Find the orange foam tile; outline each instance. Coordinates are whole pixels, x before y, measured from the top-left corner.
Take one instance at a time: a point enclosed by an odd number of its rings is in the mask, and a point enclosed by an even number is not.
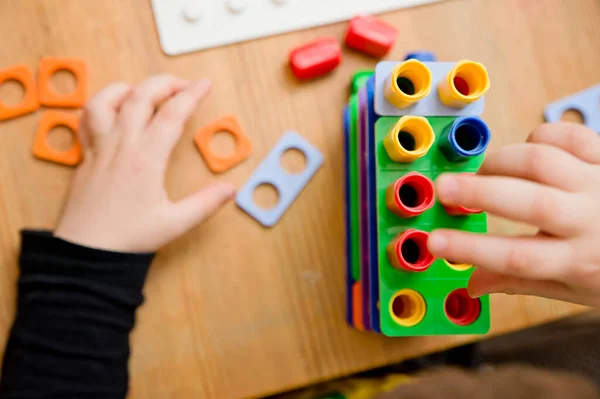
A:
[[[237,119],[233,116],[225,116],[199,129],[195,135],[194,140],[198,149],[210,170],[216,173],[221,173],[226,171],[248,158],[252,150],[252,144],[247,134]],[[210,142],[214,134],[223,131],[227,132],[233,135],[236,141],[236,147],[233,154],[227,157],[221,157],[213,153],[210,147]]]
[[[57,57],[45,57],[40,62],[38,74],[39,96],[41,104],[48,107],[56,107],[75,108],[82,107],[85,103],[87,99],[88,85],[88,70],[86,62],[80,59],[75,58]],[[75,76],[76,82],[76,88],[72,93],[66,94],[56,93],[51,86],[51,77],[60,70],[65,70],[70,72]]]
[[[12,106],[4,104],[0,101],[0,121],[10,119],[36,111],[40,105],[36,88],[36,84],[34,75],[31,69],[25,65],[17,65],[1,70],[0,71],[0,85],[5,82],[10,80],[14,80],[20,83],[24,89],[24,97],[20,104]]]
[[[75,166],[81,162],[82,158],[82,148],[81,143],[78,137],[79,117],[70,113],[50,110],[43,113],[39,122],[38,128],[33,145],[33,152],[34,156],[40,159],[69,166]],[[59,126],[64,126],[70,129],[74,133],[74,138],[72,147],[65,151],[59,151],[52,148],[49,143],[48,138],[49,133],[53,128]]]
[[[360,282],[354,282],[352,289],[352,295],[353,301],[352,308],[352,315],[353,323],[356,329],[360,331],[364,331],[365,329],[363,321],[362,302],[362,288]]]

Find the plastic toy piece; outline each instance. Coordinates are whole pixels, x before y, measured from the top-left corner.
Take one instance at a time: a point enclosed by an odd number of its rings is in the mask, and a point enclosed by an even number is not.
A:
[[[389,308],[389,312],[393,320],[398,324],[405,327],[413,327],[421,322],[425,316],[427,309],[425,301],[422,295],[415,291],[410,289],[403,289],[395,294],[390,301]]]
[[[39,95],[41,104],[48,107],[78,108],[83,106],[87,99],[88,73],[87,65],[83,60],[74,58],[65,58],[45,57],[40,62],[38,74],[39,90]],[[66,95],[55,92],[51,86],[51,78],[58,70],[66,70],[70,72],[75,76],[76,82],[76,89],[71,93]]]
[[[383,141],[384,146],[390,158],[396,162],[412,162],[428,153],[435,140],[435,135],[431,126],[426,118],[413,116],[403,116],[393,127]]]
[[[406,115],[429,116],[434,116],[438,117],[445,116],[478,116],[482,114],[484,110],[484,96],[470,104],[458,109],[446,106],[441,101],[439,95],[431,94],[405,108],[399,108],[393,103],[388,100],[385,93],[388,88],[390,77],[396,67],[402,63],[391,61],[379,62],[376,67],[375,76],[376,80],[375,105],[375,110],[378,115],[382,117],[389,116],[402,116]],[[431,72],[431,77],[432,86],[435,87],[441,80],[446,79],[451,69],[455,67],[456,63],[450,62],[424,62]],[[409,61],[418,62],[415,59]]]
[[[430,94],[432,78],[431,72],[425,64],[417,60],[409,60],[396,65],[389,74],[386,79],[384,85],[385,89],[384,93],[387,100],[396,107],[402,109],[411,106]]]
[[[333,71],[341,62],[342,57],[340,45],[335,38],[324,38],[312,42],[293,50],[289,56],[289,60],[292,71],[297,78],[301,80],[306,80],[318,77]]]
[[[489,90],[490,82],[486,68],[483,64],[467,60],[461,60],[450,70],[445,79],[442,79],[438,84],[438,92],[441,102],[448,107],[457,108],[462,108],[478,100]]]
[[[431,52],[425,51],[419,51],[417,52],[412,52],[407,54],[404,60],[416,59],[422,62],[433,62],[437,61],[435,54]]]
[[[462,288],[451,292],[445,300],[444,305],[446,315],[450,321],[460,326],[467,326],[475,322],[481,313],[481,303],[479,299],[474,299],[470,297],[466,289]]]
[[[246,132],[238,121],[234,116],[228,115],[205,126],[199,129],[195,135],[194,140],[197,147],[210,170],[216,173],[223,173],[248,158],[252,151],[252,144]],[[215,155],[210,148],[210,143],[213,136],[219,132],[228,132],[235,138],[236,146],[234,153],[225,158]]]
[[[434,190],[434,185],[432,181],[420,173],[416,172],[411,172],[398,179],[394,183],[389,185],[386,191],[386,204],[388,209],[393,213],[402,218],[408,218],[417,216],[427,211],[433,206],[435,201]]]
[[[483,154],[489,145],[491,134],[486,124],[479,117],[460,117],[444,130],[440,138],[439,146],[443,153],[450,162],[463,162],[473,157]]]
[[[347,46],[371,56],[376,57],[383,57],[390,51],[394,44],[398,33],[394,27],[372,16],[356,16],[351,21],[346,35],[345,42]]]
[[[429,235],[427,232],[414,229],[409,229],[397,235],[388,245],[387,248],[388,257],[393,267],[397,269],[415,272],[422,272],[428,269],[435,259],[431,253],[427,250],[427,242]]]
[[[0,121],[6,120],[27,114],[35,111],[39,108],[39,104],[34,74],[28,66],[24,65],[16,65],[0,71],[0,85],[5,82],[12,80],[18,81],[24,87],[24,96],[20,104],[14,105],[5,105],[0,101]]]
[[[465,271],[470,269],[474,266],[470,264],[456,264],[448,261],[444,259],[445,264],[452,269],[456,270],[457,271]]]
[[[295,132],[287,132],[275,146],[255,171],[246,183],[238,192],[236,199],[236,203],[239,207],[266,227],[271,227],[277,222],[320,167],[323,161],[323,155],[307,141]],[[301,173],[291,174],[283,170],[280,166],[280,158],[287,149],[295,149],[303,152],[306,160],[306,167]],[[255,204],[253,200],[253,193],[260,184],[271,184],[276,188],[279,194],[279,201],[272,209],[264,209]]]
[[[353,326],[360,331],[364,331],[365,327],[363,323],[363,316],[362,309],[363,311],[362,298],[362,290],[361,283],[358,282],[353,285],[352,289],[353,293],[352,292],[353,303],[352,310]]]
[[[600,104],[600,84],[598,84],[557,101],[547,106],[544,115],[546,121],[550,123],[559,122],[564,112],[571,110],[578,111],[582,115],[584,125],[600,134],[600,107],[597,105]]]
[[[33,152],[34,156],[40,159],[57,163],[69,166],[76,166],[82,161],[82,149],[81,144],[78,138],[79,118],[74,114],[58,111],[50,110],[44,112],[41,117],[38,127],[33,146]],[[73,133],[74,137],[72,147],[65,151],[58,151],[54,149],[49,145],[48,139],[49,131],[58,126],[64,126],[70,129]]]
[[[365,86],[367,80],[373,75],[374,71],[370,70],[362,70],[364,71],[359,71],[354,74],[352,79],[351,88],[351,93],[354,94],[358,92],[360,88]]]

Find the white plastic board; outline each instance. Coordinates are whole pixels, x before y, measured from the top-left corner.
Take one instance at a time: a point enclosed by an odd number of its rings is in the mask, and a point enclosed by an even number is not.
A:
[[[436,2],[441,0],[151,0],[162,49],[167,55],[176,55],[282,33],[347,20],[358,14],[375,14],[396,9]]]

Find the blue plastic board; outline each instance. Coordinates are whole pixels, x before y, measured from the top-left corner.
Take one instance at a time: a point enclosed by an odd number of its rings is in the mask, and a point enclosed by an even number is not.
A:
[[[265,227],[271,227],[278,221],[323,163],[323,156],[319,151],[300,135],[294,132],[287,132],[280,140],[266,157],[246,183],[238,192],[236,199],[236,204]],[[272,209],[263,209],[253,202],[253,191],[262,184],[272,184],[279,193],[279,201]],[[288,173],[280,167],[281,156],[287,149],[296,149],[304,154],[306,161],[306,167],[302,172],[295,174]]]
[[[400,62],[388,61],[378,63],[375,72],[375,111],[380,116],[402,116],[406,115],[429,116],[480,116],[484,110],[484,99],[483,97],[461,109],[456,109],[445,106],[439,99],[437,88],[437,84],[446,77],[448,73],[456,63],[452,62],[426,62],[424,63],[430,70],[432,74],[432,82],[431,91],[429,95],[414,105],[403,109],[396,108],[395,106],[388,102],[384,95],[386,78],[391,74],[394,68]]]
[[[560,121],[564,112],[570,110],[575,110],[581,113],[584,125],[600,134],[600,84],[599,84],[557,101],[549,105],[545,109],[545,117],[546,121],[552,123]]]
[[[380,319],[378,303],[379,299],[379,288],[377,267],[378,263],[377,213],[375,175],[375,124],[379,118],[374,109],[375,82],[375,78],[371,77],[367,82],[366,89],[367,87],[368,102],[367,125],[368,129],[367,136],[367,150],[365,156],[365,160],[367,167],[367,198],[368,202],[367,211],[367,219],[369,227],[368,243],[369,253],[369,269],[368,273],[369,285],[369,296],[367,300],[369,306],[370,328],[376,332],[381,332],[380,325]]]

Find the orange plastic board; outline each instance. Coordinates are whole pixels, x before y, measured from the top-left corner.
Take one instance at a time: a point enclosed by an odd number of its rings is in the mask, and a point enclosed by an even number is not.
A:
[[[20,104],[12,106],[4,104],[0,101],[0,121],[13,118],[33,112],[39,108],[39,102],[36,88],[36,84],[34,74],[28,66],[24,65],[16,65],[0,71],[0,85],[10,80],[14,80],[22,84],[24,91],[24,97]]]
[[[252,144],[247,134],[237,119],[233,116],[226,116],[199,129],[194,138],[195,143],[210,170],[216,173],[221,173],[226,171],[248,158],[252,150]],[[214,134],[220,132],[228,132],[236,139],[236,147],[233,154],[228,157],[221,157],[213,153],[210,147],[210,142]]]
[[[42,105],[50,107],[56,107],[75,108],[82,107],[85,103],[87,98],[88,84],[88,70],[86,62],[80,59],[72,58],[45,57],[40,61],[38,76],[40,101]],[[75,76],[76,82],[76,88],[72,93],[66,94],[56,93],[51,86],[51,79],[54,74],[61,70],[65,70],[70,72]]]
[[[56,111],[45,111],[41,117],[33,146],[33,152],[34,156],[40,159],[57,163],[69,166],[74,166],[80,163],[82,159],[82,148],[81,143],[78,137],[79,117],[71,113]],[[59,126],[64,126],[68,128],[73,132],[74,138],[72,147],[65,151],[59,151],[52,148],[49,143],[48,138],[49,133],[53,128]]]

